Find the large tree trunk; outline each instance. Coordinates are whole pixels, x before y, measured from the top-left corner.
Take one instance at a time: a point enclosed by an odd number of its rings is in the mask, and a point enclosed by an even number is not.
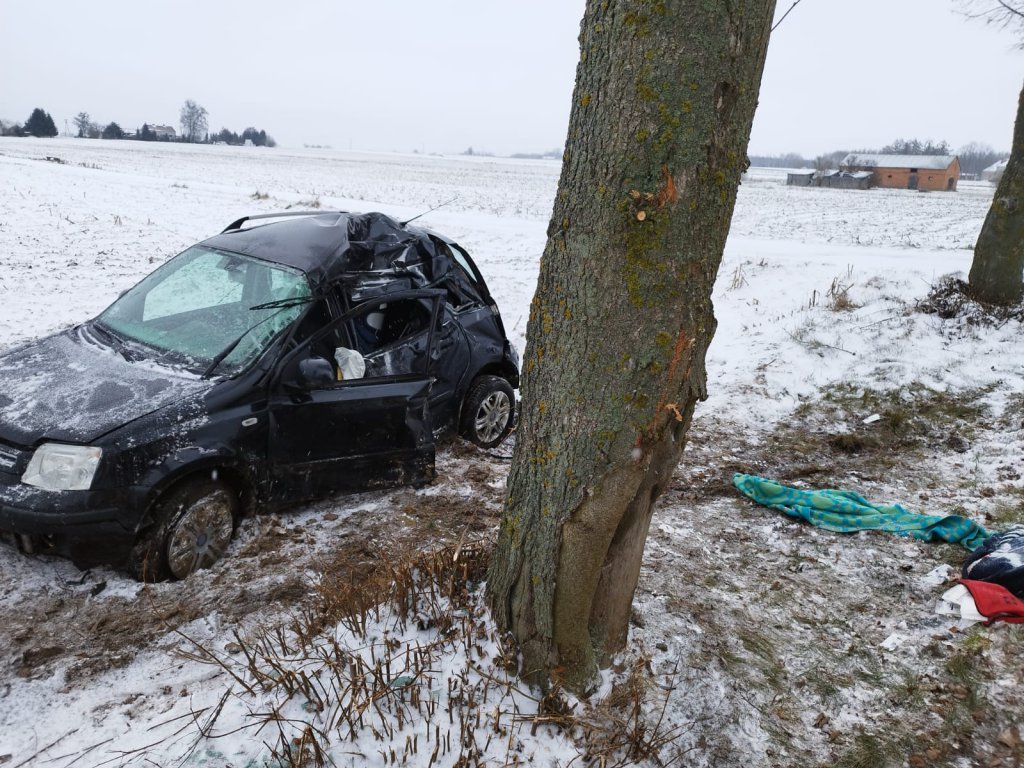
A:
[[[1010,157],[999,184],[993,201],[976,244],[969,279],[970,292],[975,299],[1002,305],[1011,304],[1020,300],[1024,291],[1024,172],[1024,88],[1019,99]]]
[[[514,634],[522,649],[523,676],[542,684],[553,677],[577,692],[588,689],[599,666],[624,645],[653,504],[666,487],[679,460],[695,403],[706,396],[705,354],[715,328],[710,297],[728,232],[758,93],[775,2],[771,0],[588,0],[580,38],[581,52],[564,163],[528,327],[523,380],[523,408],[499,540],[489,576],[490,601],[497,622]]]

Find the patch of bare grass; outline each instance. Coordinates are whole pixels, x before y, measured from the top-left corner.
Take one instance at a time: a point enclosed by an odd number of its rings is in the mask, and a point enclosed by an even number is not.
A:
[[[981,391],[942,392],[920,384],[889,390],[858,388],[841,382],[822,391],[818,397],[799,406],[790,420],[767,438],[772,463],[785,468],[784,474],[791,479],[832,474],[841,465],[843,476],[852,471],[881,471],[907,460],[909,454],[936,448],[961,452],[969,446],[979,430],[988,427],[988,414]]]
[[[1007,492],[1011,499],[997,499],[987,511],[986,518],[991,525],[997,529],[1007,528],[1011,525],[1024,523],[1024,489],[1017,487]]]
[[[854,744],[844,752],[834,764],[834,768],[886,768],[902,765],[905,751],[902,745],[885,737],[865,732],[860,732],[854,738]]]

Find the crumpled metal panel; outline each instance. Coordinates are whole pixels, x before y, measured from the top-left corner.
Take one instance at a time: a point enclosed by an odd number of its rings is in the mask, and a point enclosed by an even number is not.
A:
[[[426,230],[401,224],[383,213],[373,212],[363,214],[333,213],[304,217],[223,233],[204,241],[203,245],[237,252],[298,268],[307,274],[314,291],[348,276],[369,273],[409,276],[413,288],[426,287],[443,278],[451,268],[451,257],[440,252]]]

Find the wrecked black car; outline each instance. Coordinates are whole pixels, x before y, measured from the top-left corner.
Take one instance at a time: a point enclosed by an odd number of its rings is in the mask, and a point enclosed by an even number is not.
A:
[[[335,493],[429,482],[434,476],[435,439],[457,432],[485,449],[499,444],[512,429],[520,363],[482,276],[464,249],[435,232],[399,223],[383,214],[309,213],[246,217],[168,261],[90,321],[0,355],[0,534],[26,551],[63,554],[80,565],[121,564],[143,579],[181,578],[216,561],[228,545],[240,515]]]

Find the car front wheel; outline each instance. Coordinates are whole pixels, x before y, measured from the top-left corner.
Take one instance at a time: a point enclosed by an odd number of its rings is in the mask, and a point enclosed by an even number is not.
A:
[[[174,488],[156,504],[151,527],[142,533],[131,554],[130,568],[137,578],[147,581],[161,581],[169,578],[182,579],[196,571],[210,566],[221,557],[231,540],[239,507],[238,497],[228,485],[218,480],[209,479],[188,481]]]
[[[499,376],[485,375],[474,380],[464,401],[460,433],[472,442],[483,448],[493,448],[502,442],[512,429],[514,413],[514,391],[508,381]]]

